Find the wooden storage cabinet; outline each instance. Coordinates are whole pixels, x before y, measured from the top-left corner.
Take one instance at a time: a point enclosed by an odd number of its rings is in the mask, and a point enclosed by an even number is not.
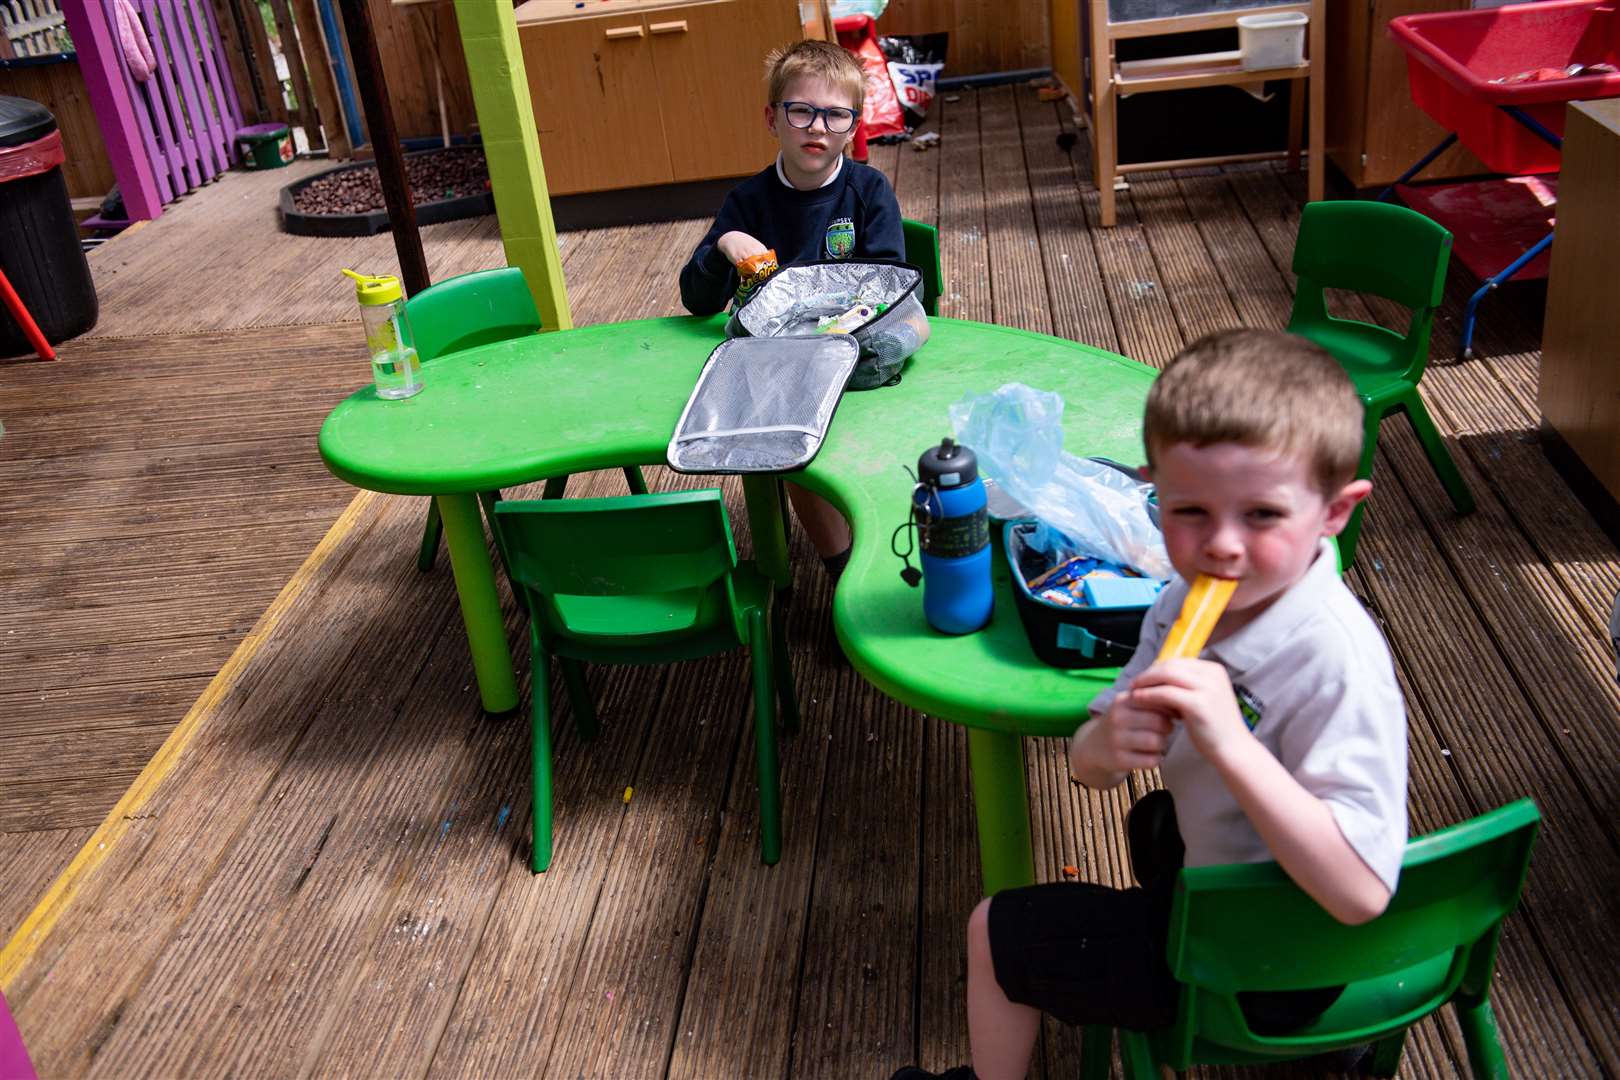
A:
[[[1403,15],[1469,9],[1471,0],[1335,0],[1328,5],[1328,79],[1327,155],[1356,188],[1381,187],[1390,183],[1441,141],[1446,133],[1411,101],[1405,53],[1388,34],[1388,21]],[[1460,145],[1455,145],[1418,175],[1418,181],[1484,174],[1492,171]]]
[[[746,175],[770,163],[778,147],[764,126],[764,58],[771,49],[791,44],[802,36],[797,0],[705,0],[683,3],[670,0],[614,0],[569,12],[550,0],[531,0],[515,11],[550,193],[556,195]]]

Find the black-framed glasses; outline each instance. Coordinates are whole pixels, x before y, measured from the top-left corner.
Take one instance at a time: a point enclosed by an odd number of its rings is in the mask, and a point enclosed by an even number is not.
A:
[[[806,102],[796,101],[783,101],[776,103],[782,108],[790,126],[800,129],[809,129],[819,115],[822,119],[828,133],[843,134],[852,130],[858,117],[855,111],[841,107],[821,108]]]

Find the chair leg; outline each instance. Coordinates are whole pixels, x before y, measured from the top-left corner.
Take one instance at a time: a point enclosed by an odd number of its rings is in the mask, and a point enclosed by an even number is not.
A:
[[[569,478],[567,475],[563,475],[546,479],[541,499],[560,499],[564,496]]]
[[[786,629],[788,606],[779,596],[771,606],[771,652],[773,661],[777,706],[780,713],[782,730],[786,735],[796,735],[800,728],[800,715],[797,703],[791,656],[788,647]]]
[[[1143,1033],[1126,1029],[1118,1029],[1118,1035],[1124,1076],[1130,1080],[1158,1080],[1159,1075],[1153,1060],[1153,1056],[1147,1036]]]
[[[594,739],[600,732],[598,716],[594,708],[594,702],[580,662],[573,658],[559,657],[568,696],[574,712],[576,729],[582,740]]]
[[[622,468],[631,494],[636,495],[645,495],[649,490],[639,467],[630,466]]]
[[[779,769],[775,730],[775,691],[772,674],[771,642],[767,633],[765,613],[756,607],[750,611],[750,642],[753,676],[757,781],[759,789],[762,861],[769,866],[779,862],[782,844]]]
[[[442,534],[442,524],[437,499],[429,497],[429,508],[425,523],[417,560],[417,569],[423,573],[431,572]]]
[[[1407,1033],[1407,1028],[1399,1032],[1375,1043],[1371,1063],[1365,1067],[1365,1071],[1372,1076],[1389,1078],[1395,1076],[1402,1054]]]
[[[1467,1050],[1472,1074],[1475,1080],[1507,1080],[1509,1073],[1501,1047],[1494,1015],[1488,997],[1471,1006],[1467,1006],[1460,999],[1453,1002]]]
[[[1475,508],[1474,500],[1439,432],[1415,388],[1405,403],[1407,415],[1432,467],[1448,494],[1458,514],[1471,513]]]
[[[1340,555],[1341,572],[1347,572],[1353,564],[1366,506],[1365,500],[1352,513],[1345,527],[1337,537]],[[1383,413],[1374,413],[1369,407],[1365,418],[1362,454],[1356,474],[1357,479],[1371,479],[1375,458],[1378,432]]]
[[[532,849],[531,870],[539,874],[548,869],[552,856],[552,838],[553,796],[551,758],[550,715],[550,667],[548,655],[535,642],[532,652],[531,692],[532,696],[531,746],[532,768]]]
[[[1110,1071],[1114,1030],[1110,1027],[1094,1026],[1086,1026],[1082,1035],[1080,1073],[1081,1080],[1107,1080]]]

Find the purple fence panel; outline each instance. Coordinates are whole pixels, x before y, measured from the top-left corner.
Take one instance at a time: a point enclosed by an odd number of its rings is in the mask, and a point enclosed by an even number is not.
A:
[[[170,153],[166,142],[155,127],[152,113],[144,93],[138,88],[120,48],[118,39],[114,31],[107,55],[123,83],[123,103],[127,104],[141,134],[142,144],[163,203],[169,202],[185,190],[183,175],[179,172],[179,157]],[[103,19],[108,27],[117,27],[118,21],[110,0],[103,0],[99,5]]]
[[[176,11],[173,0],[159,0],[167,33],[173,46],[177,82],[183,96],[183,103],[192,140],[193,161],[200,180],[211,180],[218,172],[211,146],[215,136],[211,126],[211,109],[201,90],[195,56],[195,48],[188,21]]]
[[[234,159],[234,141],[236,133],[244,124],[239,99],[229,67],[221,53],[223,40],[210,0],[193,0],[195,6],[199,6],[206,16],[209,35],[208,47],[204,50],[215,74],[216,85],[223,86],[226,91],[218,98],[228,104],[229,110],[225,115],[228,138],[227,159]]]
[[[150,219],[160,216],[165,198],[160,170],[154,169],[148,149],[150,134],[141,132],[137,109],[124,87],[123,63],[114,26],[99,3],[68,3],[63,13],[78,51],[78,62],[115,177],[131,218]]]
[[[157,78],[148,80],[146,86],[152,97],[154,109],[163,114],[165,129],[170,133],[184,176],[183,192],[198,186],[202,179],[196,163],[197,149],[184,108],[179,84],[176,38],[169,20],[164,17],[156,0],[139,0],[139,5],[145,20],[158,62]]]
[[[212,23],[202,13],[196,0],[176,0],[188,8],[190,21],[195,30],[199,45],[198,51],[214,129],[217,133],[217,164],[222,171],[230,167],[230,146],[240,125],[234,121],[226,85],[229,79],[228,71],[222,75],[220,66],[216,63],[215,52],[216,39],[213,35]]]
[[[165,202],[185,193],[193,186],[184,169],[184,158],[169,115],[164,103],[161,81],[169,77],[165,54],[165,45],[155,19],[143,6],[137,9],[156,58],[156,71],[143,83],[136,84],[125,60],[121,63],[131,100],[136,103],[136,112],[159,154],[152,164],[160,173],[166,170],[173,192],[165,196]],[[111,0],[102,0],[113,19]]]

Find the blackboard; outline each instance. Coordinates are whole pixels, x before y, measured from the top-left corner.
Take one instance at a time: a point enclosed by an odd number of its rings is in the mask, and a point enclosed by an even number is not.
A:
[[[1118,23],[1148,19],[1207,14],[1292,3],[1298,0],[1108,0],[1109,22]]]

